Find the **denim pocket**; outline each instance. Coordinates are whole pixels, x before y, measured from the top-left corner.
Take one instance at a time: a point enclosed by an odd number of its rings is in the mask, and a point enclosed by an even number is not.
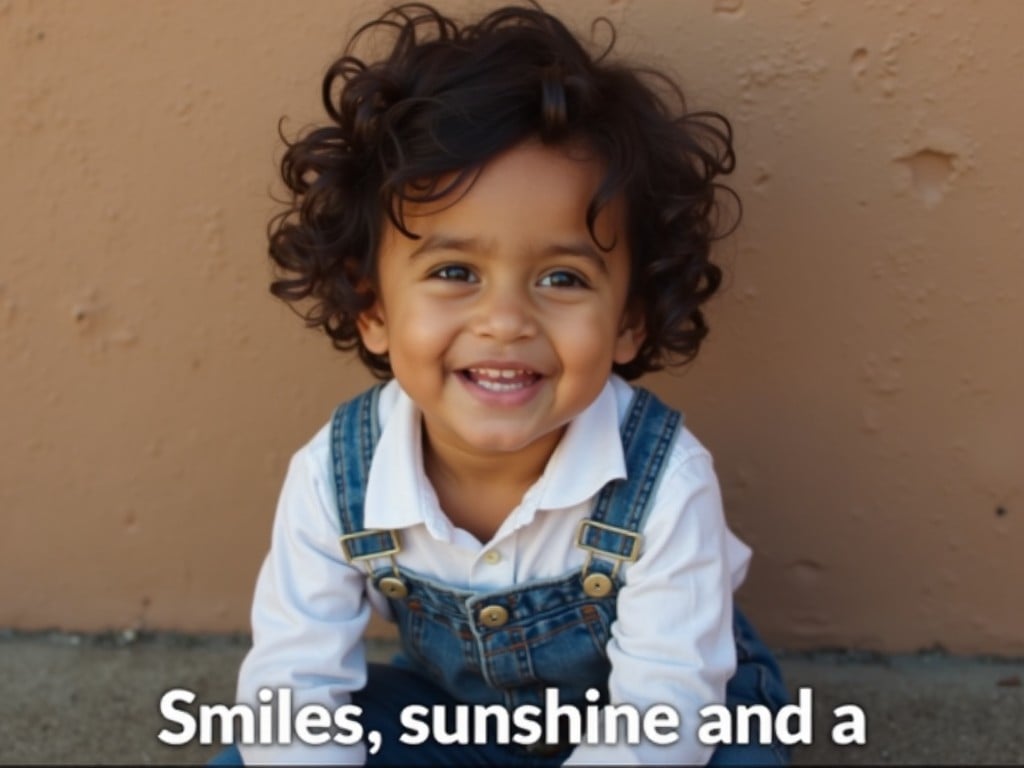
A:
[[[523,629],[535,682],[563,690],[563,698],[581,698],[583,690],[592,686],[603,687],[610,671],[606,648],[610,635],[610,616],[589,602],[574,606],[565,607],[534,617]]]

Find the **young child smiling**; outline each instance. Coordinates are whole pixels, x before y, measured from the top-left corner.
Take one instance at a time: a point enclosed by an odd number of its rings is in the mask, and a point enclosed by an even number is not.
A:
[[[591,404],[605,386],[613,364],[631,362],[644,335],[639,322],[626,316],[629,256],[621,203],[605,206],[594,223],[597,242],[613,244],[606,251],[596,244],[586,225],[587,206],[601,176],[601,161],[585,151],[528,139],[492,157],[478,174],[435,202],[407,205],[403,212],[407,226],[419,239],[411,239],[392,226],[385,226],[379,254],[376,302],[358,319],[362,342],[373,354],[387,355],[395,378],[422,415],[424,470],[448,520],[482,542],[489,542],[542,473],[569,423]]]
[[[746,572],[750,551],[727,529],[711,458],[675,412],[626,381],[694,357],[707,331],[700,307],[717,290],[721,273],[708,256],[717,232],[716,178],[734,164],[728,123],[719,114],[686,112],[679,91],[660,75],[589,53],[559,20],[534,5],[499,8],[473,23],[460,24],[425,4],[395,8],[362,29],[325,78],[323,93],[329,120],[290,144],[281,168],[293,200],[271,228],[271,255],[281,271],[271,291],[303,307],[308,324],[324,328],[339,349],[354,349],[383,383],[344,405],[290,463],[253,606],[253,645],[239,673],[238,701],[255,706],[265,690],[289,689],[292,707],[358,705],[368,741],[242,745],[219,761],[358,764],[781,764],[786,754],[779,744],[706,746],[695,736],[705,704],[762,704],[775,712],[787,699],[776,664],[731,600]],[[542,739],[409,739],[402,713],[409,705],[538,707],[553,689],[564,706],[630,705],[641,713],[663,704],[679,715],[676,739],[550,732]],[[391,665],[367,665],[362,637],[372,608],[398,623],[403,652]],[[357,43],[376,33],[392,35],[386,55],[368,62],[356,56]]]

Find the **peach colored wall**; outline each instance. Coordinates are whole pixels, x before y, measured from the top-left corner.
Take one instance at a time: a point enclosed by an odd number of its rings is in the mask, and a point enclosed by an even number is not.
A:
[[[719,108],[734,119],[740,163],[735,182],[747,205],[743,229],[720,250],[729,272],[728,291],[711,307],[712,337],[699,362],[682,376],[656,376],[651,385],[687,412],[690,424],[716,455],[730,520],[758,553],[743,599],[772,642],[785,647],[851,646],[891,651],[940,645],[957,652],[1024,653],[1020,584],[1024,579],[1024,235],[1022,231],[1024,2],[622,0],[551,3],[580,25],[602,12],[620,23],[621,52],[647,54],[680,74],[693,105]],[[266,294],[265,221],[272,210],[279,115],[290,132],[318,113],[319,78],[356,18],[380,3],[52,1],[0,3],[0,220],[5,242],[0,254],[0,627],[92,630],[129,628],[219,631],[246,628],[250,594],[288,456],[324,422],[332,406],[370,380]]]

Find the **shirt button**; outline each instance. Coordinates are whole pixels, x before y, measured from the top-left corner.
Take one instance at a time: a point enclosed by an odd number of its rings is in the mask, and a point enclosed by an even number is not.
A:
[[[498,564],[501,560],[501,553],[497,550],[492,549],[485,553],[484,558],[485,562],[492,565]]]
[[[483,608],[480,613],[480,620],[486,626],[492,628],[497,628],[503,626],[507,623],[509,616],[507,609],[500,605],[490,605]]]

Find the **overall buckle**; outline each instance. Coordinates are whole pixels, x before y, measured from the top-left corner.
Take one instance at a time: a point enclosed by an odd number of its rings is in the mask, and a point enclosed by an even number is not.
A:
[[[640,554],[643,536],[639,533],[598,521],[587,518],[581,520],[577,529],[576,545],[587,552],[586,559],[582,567],[584,592],[591,597],[603,597],[614,592],[614,580],[623,562],[635,562]],[[585,538],[590,528],[625,538],[629,545],[628,552],[624,553],[609,550],[586,542]],[[588,573],[594,554],[612,559],[614,563],[610,576],[600,572]]]
[[[383,577],[377,581],[377,586],[383,594],[390,598],[402,598],[408,595],[408,588],[400,572],[395,559],[395,555],[402,551],[401,539],[397,530],[393,529],[372,529],[345,534],[339,537],[339,544],[346,561],[352,564],[359,562],[363,564],[369,577],[373,581],[374,573],[370,561],[376,558],[386,557],[390,560],[392,575]],[[351,547],[353,541],[372,536],[387,536],[390,540],[390,546],[363,554],[354,554]]]

